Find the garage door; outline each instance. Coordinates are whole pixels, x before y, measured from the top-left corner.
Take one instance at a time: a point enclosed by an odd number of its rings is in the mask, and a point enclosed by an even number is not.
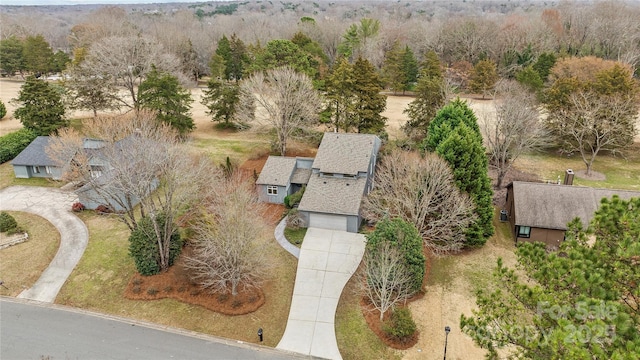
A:
[[[326,229],[347,231],[347,216],[338,215],[315,213],[309,213],[309,227],[321,228]]]

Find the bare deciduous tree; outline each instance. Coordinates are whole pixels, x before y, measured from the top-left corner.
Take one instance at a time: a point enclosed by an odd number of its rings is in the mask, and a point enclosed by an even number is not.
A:
[[[269,70],[264,73],[258,72],[242,82],[241,87],[241,99],[237,114],[240,122],[252,123],[273,128],[276,133],[276,144],[281,155],[285,155],[287,141],[296,130],[305,129],[316,123],[321,104],[320,95],[313,87],[311,80],[307,75],[297,72],[288,66]]]
[[[365,215],[368,219],[377,221],[385,216],[398,217],[416,226],[424,240],[425,245],[436,253],[459,251],[464,245],[466,228],[476,220],[473,202],[457,188],[449,164],[433,153],[427,153],[424,158],[419,158],[417,154],[407,153],[396,150],[384,157],[376,172],[375,181],[376,187],[365,199],[363,205]]]
[[[170,238],[174,231],[178,214],[185,215],[194,210],[192,206],[207,195],[215,186],[218,168],[205,157],[192,157],[184,144],[180,142],[178,135],[168,126],[158,122],[151,113],[141,112],[137,116],[133,114],[123,117],[100,118],[85,126],[98,135],[108,133],[117,127],[118,131],[98,140],[91,139],[83,141],[83,145],[79,148],[78,137],[71,132],[64,132],[62,136],[53,137],[48,153],[64,169],[67,179],[83,184],[89,192],[92,201],[119,208],[118,217],[133,231],[137,226],[138,219],[148,216],[152,219],[159,249],[160,267],[164,272],[169,266],[169,252]],[[160,223],[154,221],[157,215],[162,215],[165,220],[165,230],[159,229]],[[69,160],[69,155],[74,152],[73,158]]]
[[[176,56],[165,51],[162,45],[154,39],[147,36],[139,36],[114,36],[101,39],[92,45],[86,58],[82,65],[86,70],[92,72],[91,76],[112,78],[116,85],[126,88],[127,96],[118,98],[122,105],[139,111],[137,87],[151,70],[153,65],[160,71],[165,71],[184,80],[184,76],[179,72],[180,63]]]
[[[412,279],[411,275],[404,264],[403,258],[398,249],[388,242],[383,242],[374,248],[368,247],[364,255],[364,267],[357,273],[359,287],[359,291],[367,298],[375,310],[379,311],[381,321],[386,311],[401,303],[405,302],[414,292],[411,287]]]
[[[500,84],[498,90],[500,98],[495,101],[496,114],[495,118],[482,117],[484,134],[489,160],[489,166],[497,171],[497,188],[501,187],[504,178],[514,163],[522,154],[540,149],[550,145],[550,135],[540,120],[540,114],[536,105],[534,95],[529,92],[516,82],[508,81]]]
[[[579,152],[586,167],[586,175],[590,175],[593,163],[598,153],[604,149],[615,153],[632,143],[634,137],[638,130],[634,125],[634,116],[637,112],[636,98],[632,96],[615,95],[605,96],[588,90],[575,92],[568,97],[572,108],[559,111],[556,116],[556,123],[553,127],[554,131],[560,139],[564,151],[573,152]]]
[[[187,267],[191,270],[193,278],[202,286],[214,292],[230,292],[232,296],[237,295],[240,288],[254,288],[260,286],[268,272],[269,262],[259,240],[263,234],[264,227],[261,207],[251,182],[235,174],[218,188],[219,194],[210,205],[204,208],[211,213],[205,215],[194,226],[196,237],[194,244],[193,255],[186,260]]]

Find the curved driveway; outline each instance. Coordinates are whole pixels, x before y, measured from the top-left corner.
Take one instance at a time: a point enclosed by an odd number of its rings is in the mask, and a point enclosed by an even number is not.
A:
[[[45,302],[53,302],[64,283],[82,256],[88,242],[88,231],[84,223],[70,211],[72,203],[78,200],[75,193],[52,188],[21,186],[13,186],[0,190],[0,210],[7,210],[27,212],[41,216],[53,224],[59,232],[61,236],[60,246],[54,258],[33,286],[19,294],[17,297]],[[12,279],[3,279],[6,283],[10,283]]]

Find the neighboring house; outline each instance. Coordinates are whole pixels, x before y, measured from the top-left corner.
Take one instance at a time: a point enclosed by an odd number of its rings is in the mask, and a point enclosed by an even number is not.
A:
[[[50,136],[38,136],[19,154],[12,160],[12,164],[14,172],[16,178],[30,178],[35,177],[50,178],[58,181],[62,175],[62,171],[48,155],[45,150],[49,146]]]
[[[286,195],[293,193],[303,184],[307,186],[298,208],[306,224],[311,227],[357,232],[361,222],[360,208],[363,195],[367,195],[372,188],[377,154],[381,145],[380,139],[376,135],[344,133],[325,133],[315,158],[308,168],[311,159],[303,158],[269,157],[256,183],[262,200],[267,202],[281,203]]]
[[[556,184],[523,182],[515,181],[507,186],[507,198],[506,205],[507,217],[514,235],[516,243],[537,241],[545,243],[549,249],[557,249],[564,239],[567,228],[567,224],[577,217],[580,218],[584,227],[588,226],[600,204],[602,198],[611,198],[614,194],[626,200],[640,196],[640,192],[634,191],[594,188],[571,185],[572,181],[567,181],[565,176],[565,184]]]
[[[125,209],[122,205],[134,206],[138,204],[140,199],[127,194],[126,190],[113,191],[113,188],[105,192],[98,192],[95,186],[109,186],[108,179],[109,164],[102,155],[102,149],[105,144],[103,140],[87,138],[83,140],[83,150],[89,166],[90,177],[95,180],[84,185],[76,190],[80,202],[88,209],[94,210],[101,205],[108,206],[115,211],[124,211]],[[63,171],[47,154],[46,150],[50,142],[50,136],[39,136],[12,161],[16,178],[44,177],[60,181]],[[126,147],[129,137],[116,142],[116,147]],[[148,186],[152,192],[157,186],[159,181],[155,180]],[[114,194],[113,198],[107,199],[102,195],[107,193]],[[70,159],[69,165],[73,167],[74,159]]]

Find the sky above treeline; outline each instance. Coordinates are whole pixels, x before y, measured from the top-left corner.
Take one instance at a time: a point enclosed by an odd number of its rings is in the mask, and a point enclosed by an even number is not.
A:
[[[107,4],[111,5],[122,4],[131,4],[154,3],[190,3],[203,2],[218,1],[216,0],[0,0],[0,5],[70,5],[93,4]]]

